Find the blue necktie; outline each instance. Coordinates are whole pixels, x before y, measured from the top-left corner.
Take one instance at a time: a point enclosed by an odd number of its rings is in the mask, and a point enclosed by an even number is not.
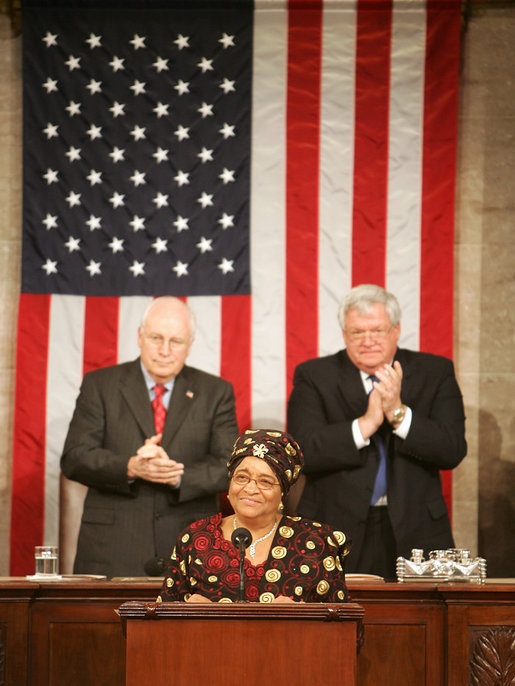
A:
[[[378,470],[376,474],[373,491],[371,499],[371,505],[375,504],[379,499],[386,494],[387,490],[386,470],[387,450],[385,441],[379,430],[371,437],[377,448],[379,456],[379,461]],[[369,379],[374,382],[379,382],[380,380],[375,375],[370,375]]]

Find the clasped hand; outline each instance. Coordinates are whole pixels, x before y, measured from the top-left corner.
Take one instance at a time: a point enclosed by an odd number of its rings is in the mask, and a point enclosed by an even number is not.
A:
[[[162,438],[162,434],[156,434],[145,441],[144,445],[139,448],[136,454],[129,459],[127,470],[128,478],[131,479],[139,478],[150,482],[166,484],[172,486],[178,486],[181,478],[184,473],[184,464],[171,459],[160,444]]]
[[[373,382],[373,390],[368,397],[368,406],[364,415],[358,419],[359,425],[363,438],[368,439],[373,435],[382,424],[385,419],[391,422],[393,418],[393,412],[402,405],[401,396],[402,374],[402,368],[399,362],[395,361],[393,366],[385,365],[374,372],[380,382]]]

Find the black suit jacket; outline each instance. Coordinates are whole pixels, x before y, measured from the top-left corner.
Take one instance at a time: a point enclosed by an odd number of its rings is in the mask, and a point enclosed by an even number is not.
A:
[[[168,559],[178,534],[187,524],[219,510],[218,494],[227,488],[227,461],[238,433],[233,388],[227,381],[186,365],[176,378],[164,428],[162,444],[169,457],[184,463],[185,469],[179,489],[140,480],[129,482],[127,478],[127,463],[146,439],[155,433],[152,410],[139,359],[131,362],[93,371],[85,375],[67,436],[60,466],[65,475],[88,486],[82,518],[74,567],[75,573],[92,573],[113,576],[143,576],[145,562],[155,557]]]
[[[359,571],[356,565],[364,541],[365,525],[378,462],[377,452],[373,443],[358,451],[353,439],[351,427],[353,420],[364,414],[368,399],[358,370],[343,350],[336,354],[302,363],[295,370],[293,388],[288,405],[288,429],[301,445],[305,456],[306,485],[298,507],[299,514],[328,523],[334,528],[343,530],[351,539],[352,547],[347,563],[347,572]],[[439,356],[399,349],[395,358],[401,363],[403,371],[401,400],[411,408],[413,415],[410,429],[405,441],[390,432],[388,454],[388,509],[397,544],[396,554],[409,557],[413,548],[422,548],[426,551],[454,546],[447,510],[442,492],[439,470],[455,468],[466,455],[465,422],[462,396],[456,380],[452,361]]]

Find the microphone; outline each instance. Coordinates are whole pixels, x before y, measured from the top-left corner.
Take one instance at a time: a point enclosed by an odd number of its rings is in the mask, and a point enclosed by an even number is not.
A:
[[[239,585],[239,602],[245,602],[244,571],[245,550],[249,547],[252,541],[252,536],[249,530],[243,527],[239,527],[233,531],[231,538],[233,545],[239,549],[240,555],[239,574],[240,578]]]
[[[235,547],[239,548],[240,552],[245,551],[245,549],[249,547],[252,541],[252,536],[249,530],[243,527],[239,527],[233,531],[231,538],[232,542]]]
[[[145,574],[148,576],[155,577],[164,576],[165,571],[167,564],[167,560],[162,557],[155,557],[145,562],[144,567]]]

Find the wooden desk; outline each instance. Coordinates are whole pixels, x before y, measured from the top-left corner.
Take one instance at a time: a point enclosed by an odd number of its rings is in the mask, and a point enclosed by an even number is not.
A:
[[[93,686],[125,686],[125,643],[116,609],[124,602],[131,600],[152,600],[157,594],[161,583],[147,580],[123,582],[66,580],[58,582],[36,583],[20,578],[3,578],[0,582],[0,656],[5,653],[5,661],[0,660],[0,686]]]
[[[433,586],[422,584],[375,584],[368,586],[360,585],[356,587],[351,582],[349,589],[353,600],[365,608],[365,641],[358,660],[358,686],[374,686],[390,684],[441,686],[445,683],[445,604]]]
[[[469,686],[469,675],[479,641],[492,629],[501,632],[515,632],[515,583],[495,583],[490,579],[486,584],[378,583],[349,582],[352,600],[364,608],[365,643],[358,659],[358,686],[422,685],[431,686]],[[88,581],[69,580],[42,584],[30,582],[23,578],[2,578],[0,582],[0,685],[35,686],[125,686],[125,640],[116,610],[128,600],[151,602],[159,594],[160,580]]]

